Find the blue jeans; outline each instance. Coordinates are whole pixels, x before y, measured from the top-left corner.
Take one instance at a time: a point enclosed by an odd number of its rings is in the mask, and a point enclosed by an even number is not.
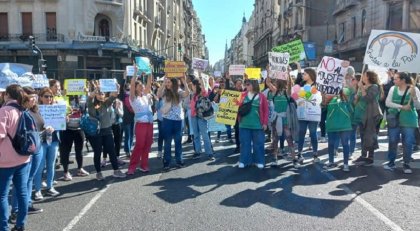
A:
[[[34,177],[34,185],[35,191],[37,191],[41,190],[42,184],[42,175],[44,168],[46,168],[47,176],[46,181],[47,185],[47,189],[49,189],[53,187],[53,183],[55,171],[55,163],[57,156],[59,143],[56,140],[49,145],[46,143],[42,143],[42,149],[43,149],[41,161],[38,169]]]
[[[38,153],[34,154],[31,156],[31,160],[29,163],[29,173],[27,186],[28,192],[28,206],[32,205],[32,200],[31,196],[33,187],[34,177],[37,172],[41,162],[41,159],[43,155],[42,152],[43,152],[42,147],[42,145]],[[12,212],[16,213],[18,210],[18,199],[16,193],[16,191],[13,187],[12,200]]]
[[[24,226],[27,217],[28,209],[28,191],[27,187],[28,181],[29,169],[30,167],[28,162],[24,164],[10,168],[0,168],[0,191],[1,209],[0,214],[1,222],[0,231],[9,231],[8,219],[9,217],[9,206],[8,199],[10,183],[13,182],[14,187],[16,191],[19,209],[18,210],[16,225],[18,227]]]
[[[195,116],[194,115],[191,119],[192,128],[193,132],[194,142],[195,153],[200,154],[202,149],[201,144],[201,137],[203,137],[205,154],[210,155],[214,154],[213,153],[212,148],[210,140],[208,133],[208,122],[205,120]]]
[[[337,142],[338,144],[341,140],[341,143],[343,147],[344,165],[348,165],[349,155],[349,146],[350,136],[352,132],[353,131],[343,131],[339,132],[328,132],[328,145],[329,163],[334,163],[334,159],[335,151],[337,148]]]
[[[163,149],[163,143],[164,139],[163,136],[164,138],[163,129],[162,122],[163,121],[157,120],[158,126],[158,151],[160,151],[160,153]]]
[[[228,139],[232,139],[232,129],[231,125],[225,125],[226,129],[227,137]],[[217,138],[220,139],[221,133],[221,131],[218,131],[217,134]]]
[[[128,124],[123,124],[124,140],[124,150],[126,153],[130,153],[132,148],[133,143],[134,131],[134,120],[132,123]]]
[[[349,143],[350,141],[349,146],[350,144],[349,148],[349,152],[351,156],[354,153],[356,145],[357,133],[357,127],[356,125],[352,125],[352,129],[353,128],[350,134]]]
[[[171,120],[164,118],[162,124],[163,128],[164,140],[164,154],[163,163],[164,167],[168,167],[170,165],[172,157],[171,154],[171,146],[172,140],[174,140],[175,146],[175,157],[176,161],[179,165],[183,163],[182,150],[182,143],[181,145],[182,137],[182,121],[180,120]]]
[[[239,128],[239,132],[240,136],[239,135],[241,145],[240,150],[240,158],[239,162],[244,164],[245,166],[250,165],[253,163],[258,164],[263,164],[263,166],[265,162],[264,153],[264,147],[265,135],[263,129],[255,129]]]
[[[400,139],[400,134],[402,135],[403,151],[403,158],[404,164],[409,164],[411,157],[413,149],[413,145],[415,141],[415,128],[399,127],[395,127],[397,128],[388,128],[388,133],[389,147],[388,156],[389,164],[394,164],[397,155],[397,151],[398,143]]]
[[[313,121],[309,121],[299,120],[299,131],[298,148],[298,152],[300,153],[302,152],[305,139],[306,131],[309,127],[310,136],[311,140],[312,148],[314,155],[317,154],[318,148],[317,132],[318,122]]]

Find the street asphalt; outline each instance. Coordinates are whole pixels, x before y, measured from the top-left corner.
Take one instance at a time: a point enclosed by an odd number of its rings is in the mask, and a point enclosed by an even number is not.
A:
[[[110,165],[104,168],[105,181],[99,182],[95,178],[91,152],[85,156],[85,169],[92,173],[88,178],[74,177],[72,182],[59,181],[55,189],[62,194],[54,198],[48,197],[35,205],[44,209],[43,213],[30,215],[26,226],[27,230],[48,231],[64,230],[68,231],[131,230],[414,230],[420,230],[420,170],[415,169],[412,175],[404,175],[400,168],[393,172],[386,171],[381,166],[367,167],[350,166],[351,172],[346,174],[339,167],[328,171],[322,170],[322,163],[312,164],[309,157],[300,169],[294,169],[290,162],[282,160],[279,167],[266,166],[262,171],[254,167],[237,169],[238,154],[233,154],[234,146],[224,140],[214,146],[216,153],[216,161],[210,161],[203,155],[201,159],[195,160],[190,159],[192,152],[191,144],[184,145],[184,150],[186,167],[181,169],[172,169],[168,172],[162,172],[161,160],[156,158],[156,143],[154,143],[150,161],[151,171],[147,173],[136,172],[136,174],[125,179],[115,179],[111,177],[112,171]],[[321,158],[325,162],[326,154],[326,144],[320,144]],[[56,180],[63,175],[61,169],[56,171]],[[69,167],[75,176],[75,163]],[[386,152],[386,146],[382,144],[380,152]],[[127,164],[121,168],[126,170]]]

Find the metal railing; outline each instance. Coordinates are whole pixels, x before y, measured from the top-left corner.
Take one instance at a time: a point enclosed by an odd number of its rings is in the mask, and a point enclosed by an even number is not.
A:
[[[64,36],[63,34],[53,33],[48,33],[44,34],[32,34],[34,35],[28,34],[14,34],[0,35],[0,42],[25,42],[29,41],[29,36],[33,36],[35,38],[36,42],[64,42],[65,40]]]

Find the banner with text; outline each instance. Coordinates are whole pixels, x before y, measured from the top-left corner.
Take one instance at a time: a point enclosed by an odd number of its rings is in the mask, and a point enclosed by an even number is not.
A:
[[[66,116],[67,108],[65,104],[55,104],[53,105],[39,105],[39,111],[41,115],[44,120],[45,127],[50,126],[54,128],[54,130],[66,130]]]
[[[99,79],[99,83],[101,92],[118,92],[117,85],[116,79]]]
[[[66,95],[85,95],[86,81],[88,80],[84,79],[65,79],[64,84],[64,88],[66,91]]]
[[[338,95],[343,87],[345,75],[346,75],[349,62],[338,59],[332,57],[324,56],[319,65],[317,69],[317,79],[316,77],[317,88],[322,94]]]
[[[151,74],[150,59],[146,57],[136,57],[135,59],[138,70],[138,75],[141,75],[142,73],[143,72],[148,75]]]
[[[268,52],[268,55],[270,67],[270,78],[285,80],[287,80],[287,73],[289,64],[289,60],[290,56],[289,53]]]
[[[221,71],[214,71],[214,77],[222,77],[222,75]]]
[[[241,92],[236,91],[224,90],[221,96],[219,104],[219,110],[216,114],[216,119],[214,120],[218,123],[234,126],[235,125],[238,112],[239,105],[238,104],[241,96]]]
[[[209,62],[208,60],[201,59],[197,58],[193,58],[192,63],[192,68],[198,70],[205,71],[207,69]]]
[[[245,71],[245,73],[248,77],[248,79],[253,80],[260,80],[261,78],[261,68],[246,68]]]
[[[229,75],[231,76],[238,75],[243,76],[245,72],[245,65],[230,65],[229,68]]]
[[[290,57],[289,62],[291,63],[298,62],[302,60],[306,59],[306,55],[303,43],[302,44],[302,40],[298,39],[279,46],[273,48],[272,51],[282,53],[289,53]]]
[[[23,87],[32,87],[36,89],[50,86],[49,85],[49,81],[45,74],[34,74],[30,71],[32,71],[32,66],[30,65],[15,63],[0,63],[0,88],[4,91],[7,87],[12,84],[18,84]]]
[[[134,66],[130,65],[126,66],[126,75],[129,76],[134,76],[135,69]]]
[[[420,38],[420,34],[393,31],[379,30],[372,30],[367,45],[366,52],[364,58],[364,64],[388,68],[396,69],[400,71],[405,71],[413,73],[420,73],[420,59],[419,54]]]
[[[186,64],[182,61],[165,61],[165,66],[164,70],[165,72],[165,76],[169,78],[183,77],[185,73],[187,70]]]

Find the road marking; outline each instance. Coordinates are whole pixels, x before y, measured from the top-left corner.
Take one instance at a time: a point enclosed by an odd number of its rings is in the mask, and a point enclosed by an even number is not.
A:
[[[92,198],[89,202],[80,212],[77,216],[73,218],[71,222],[62,230],[65,231],[69,231],[73,229],[74,227],[89,210],[103,194],[107,191],[110,186],[114,181],[115,180],[111,180],[103,189],[99,191],[99,193]]]
[[[396,231],[403,231],[403,229],[398,225],[382,213],[372,205],[366,201],[360,196],[355,193],[348,187],[343,184],[342,183],[339,187],[339,188],[343,189],[352,199],[361,205],[375,216],[380,220],[383,222],[393,230]],[[330,180],[336,182],[342,182],[334,177],[331,173],[328,172],[323,170],[319,165],[316,165],[316,168],[321,172],[326,175],[329,179]]]

